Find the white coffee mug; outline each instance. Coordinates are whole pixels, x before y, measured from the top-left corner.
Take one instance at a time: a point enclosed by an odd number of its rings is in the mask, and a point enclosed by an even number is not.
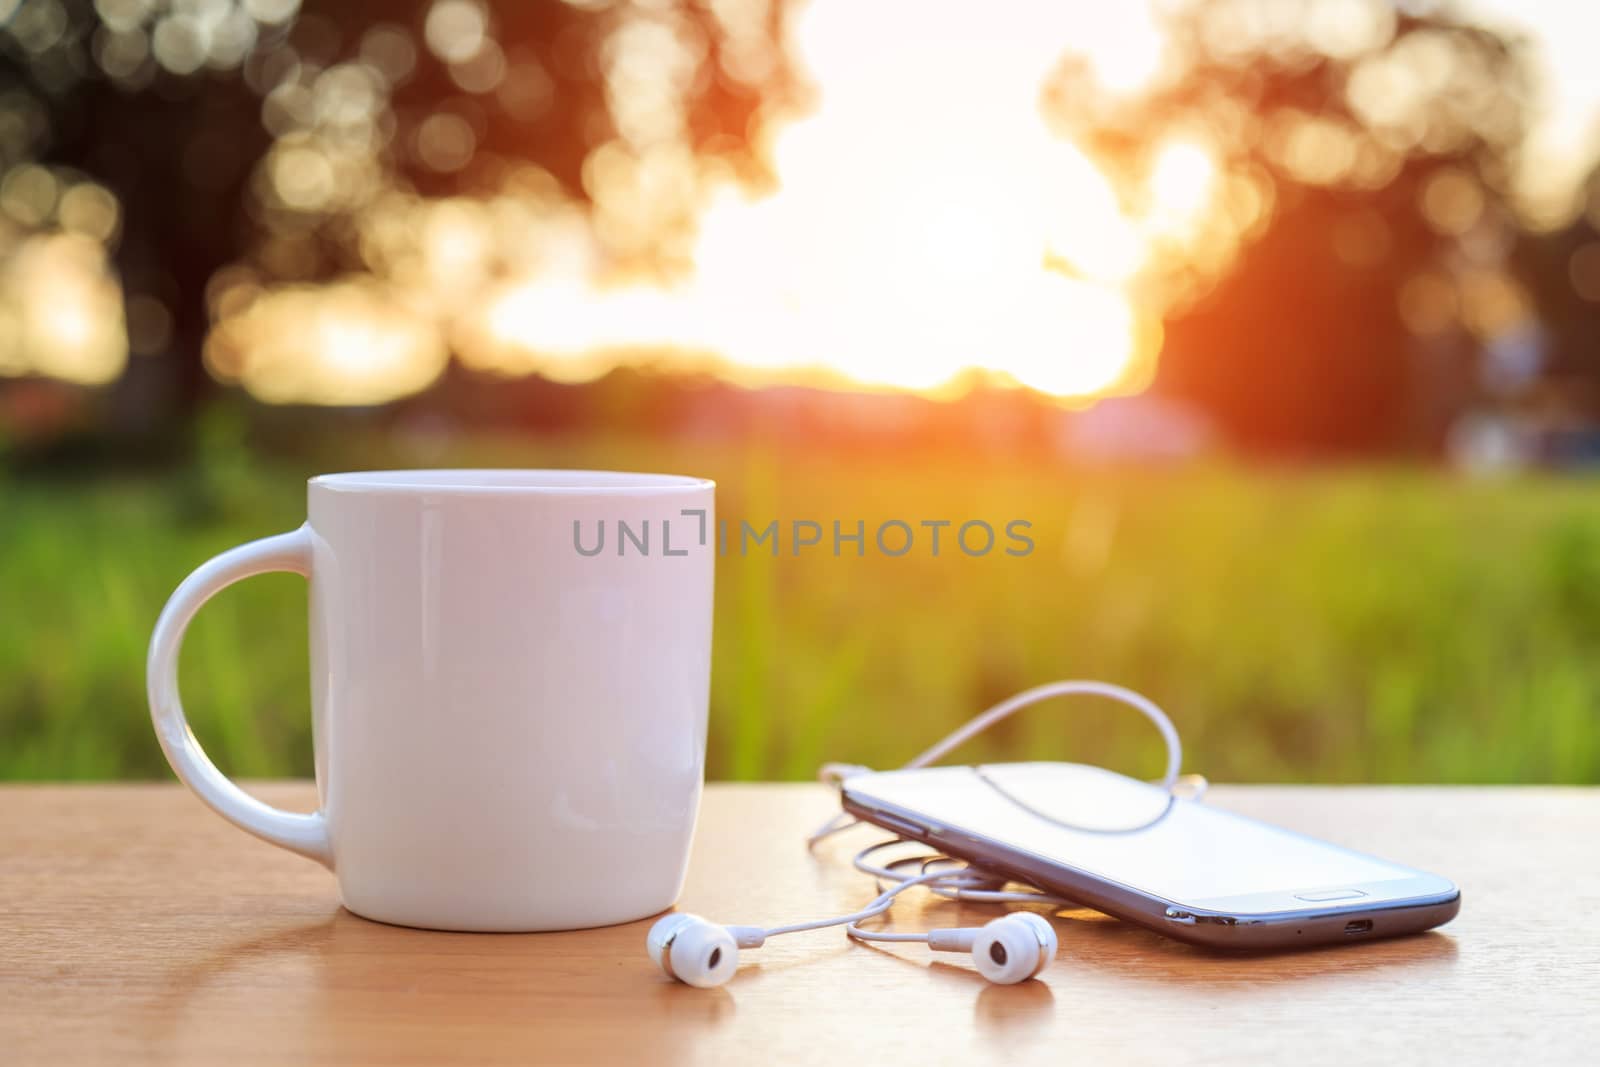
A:
[[[333,869],[345,907],[362,916],[395,924],[457,930],[524,931],[578,928],[637,920],[671,907],[681,890],[702,784],[708,694],[715,543],[714,483],[689,477],[585,471],[446,470],[330,474],[310,480],[307,523],[296,531],[233,548],[200,567],[174,593],[155,627],[148,659],[148,695],[158,738],[176,774],[218,813],[253,834]],[[178,694],[178,656],[186,626],[211,595],[248,575],[289,570],[308,578],[315,765],[321,809],[309,815],[279,811],[249,796],[216,769],[188,728]]]

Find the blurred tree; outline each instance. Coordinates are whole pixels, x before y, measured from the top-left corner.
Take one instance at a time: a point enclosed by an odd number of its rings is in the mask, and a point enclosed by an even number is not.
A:
[[[1210,412],[1234,441],[1258,451],[1335,453],[1435,447],[1454,413],[1474,394],[1483,346],[1526,324],[1532,307],[1508,257],[1518,230],[1509,185],[1526,124],[1529,71],[1524,45],[1442,13],[1409,16],[1384,1],[1220,0],[1170,6],[1166,61],[1153,82],[1131,95],[1102,88],[1083,62],[1065,62],[1046,93],[1047,111],[1113,175],[1137,212],[1177,145],[1205,154],[1192,180],[1205,184],[1214,208],[1199,226],[1175,239],[1140,280],[1139,293],[1165,320],[1165,338],[1155,388],[1192,401]]]
[[[658,150],[687,172],[707,161],[752,177],[761,171],[749,141],[763,119],[795,86],[780,46],[782,7],[761,2],[614,4],[609,0],[432,0],[0,0],[0,194],[0,207],[21,205],[0,219],[0,260],[17,251],[32,234],[72,227],[65,192],[77,187],[109,193],[113,225],[100,234],[123,281],[131,347],[151,358],[135,360],[121,388],[138,390],[141,412],[192,411],[211,385],[200,355],[216,306],[218,272],[235,263],[261,283],[327,279],[369,265],[352,217],[387,194],[427,199],[489,193],[514,178],[554,199],[591,202],[598,186],[586,166],[603,150],[613,166]],[[615,254],[643,262],[670,254],[673,218]]]

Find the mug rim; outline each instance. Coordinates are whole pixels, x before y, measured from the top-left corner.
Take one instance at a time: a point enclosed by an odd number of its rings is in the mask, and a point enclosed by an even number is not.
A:
[[[620,471],[553,468],[436,468],[432,469],[398,469],[324,473],[308,479],[308,486],[344,493],[382,493],[399,494],[425,492],[472,494],[503,493],[538,495],[588,495],[622,493],[662,494],[681,491],[715,489],[714,480],[684,475]]]

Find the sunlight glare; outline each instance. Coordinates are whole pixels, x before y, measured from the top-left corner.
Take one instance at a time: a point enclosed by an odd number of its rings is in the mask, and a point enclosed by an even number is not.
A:
[[[1037,110],[1038,89],[1078,13],[1056,9],[1001,12],[1004,33],[905,2],[861,8],[819,3],[807,9],[796,32],[803,60],[821,85],[818,111],[778,132],[772,154],[782,189],[763,202],[723,196],[705,214],[696,253],[700,298],[731,331],[710,346],[742,364],[767,367],[821,365],[863,384],[926,390],[943,386],[971,368],[1062,396],[1083,395],[1113,388],[1133,355],[1132,313],[1121,293],[1050,275],[1061,270],[1098,281],[1127,279],[1143,257],[1107,181],[1079,152],[1050,135]],[[897,50],[892,72],[885,66],[879,42],[902,38],[907,24],[917,24],[916,44]],[[1007,15],[1056,24],[1019,35]],[[1097,312],[1079,318],[1071,295],[1082,289]],[[983,78],[951,76],[962,70],[983,70]],[[1107,300],[1121,305],[1119,314],[1102,313]]]
[[[1114,93],[1130,94],[1148,84],[1158,74],[1163,58],[1164,38],[1148,4],[1139,2],[1095,5],[1092,17],[1083,18],[1076,27],[1073,39],[1077,49],[1087,57],[1099,85]]]
[[[1193,220],[1210,204],[1216,169],[1210,156],[1205,149],[1191,142],[1177,141],[1163,147],[1156,157],[1149,180],[1150,192],[1153,200],[1152,213],[1157,219],[1182,224]]]

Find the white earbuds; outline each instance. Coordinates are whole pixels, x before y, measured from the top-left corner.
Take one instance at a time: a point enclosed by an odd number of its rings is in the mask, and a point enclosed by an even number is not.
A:
[[[700,988],[710,988],[722,985],[732,977],[738,965],[739,947],[758,947],[765,942],[765,932],[757,928],[721,926],[695,915],[684,913],[666,915],[654,924],[647,935],[647,949],[652,960],[669,977]]]
[[[915,935],[887,935],[895,940],[924,940],[933,951],[970,952],[978,972],[994,984],[1015,984],[1038,976],[1050,965],[1057,951],[1057,937],[1050,923],[1037,913],[1018,911],[993,920],[981,928],[938,929]],[[692,914],[674,913],[655,922],[646,938],[650,958],[667,976],[696,987],[712,988],[730,981],[738,965],[739,949],[759,947],[770,934],[792,930],[767,931],[752,927],[724,927]],[[883,939],[856,928],[850,916],[826,923],[807,924],[807,928],[850,922],[850,935],[858,939]]]
[[[1046,919],[1034,912],[1018,911],[992,921],[977,931],[970,949],[976,968],[989,981],[996,984],[1014,984],[1036,977],[1046,969],[1054,958],[1057,948],[1057,938],[1054,929]],[[930,948],[934,944],[930,932]]]

